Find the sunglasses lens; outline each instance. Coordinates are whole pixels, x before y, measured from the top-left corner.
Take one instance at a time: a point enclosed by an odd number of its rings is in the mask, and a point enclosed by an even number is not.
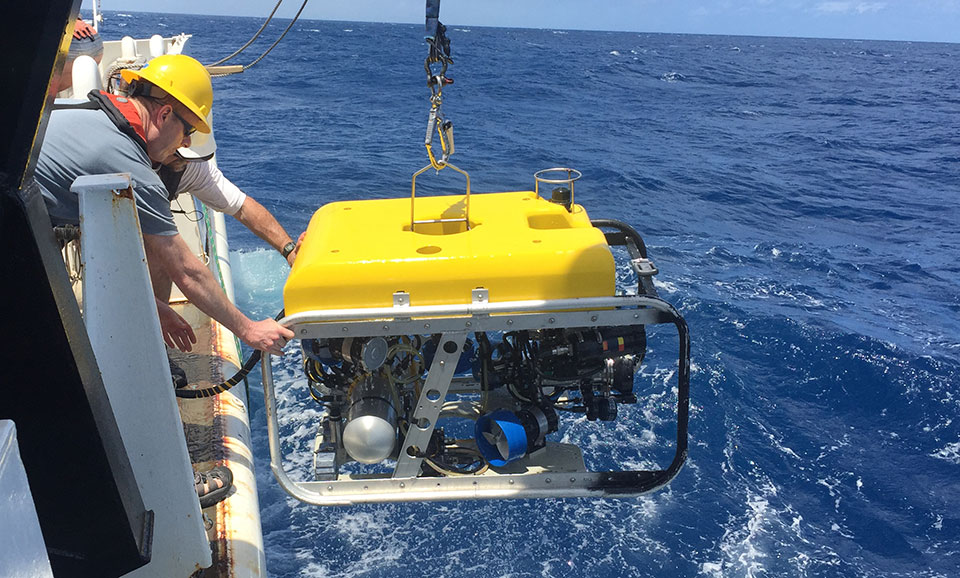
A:
[[[180,114],[173,110],[173,113],[181,123],[183,125],[184,133],[185,137],[189,136],[195,133],[197,129],[193,126],[188,123]]]

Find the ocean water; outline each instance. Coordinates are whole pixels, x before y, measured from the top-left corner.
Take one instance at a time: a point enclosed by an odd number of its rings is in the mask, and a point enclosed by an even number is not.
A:
[[[960,209],[960,45],[920,43],[504,29],[450,25],[455,83],[445,90],[444,110],[456,127],[456,164],[471,173],[475,192],[531,189],[535,170],[561,165],[583,171],[575,195],[592,217],[624,219],[640,231],[657,266],[660,294],[680,308],[691,329],[693,370],[689,460],[669,488],[640,498],[438,503],[322,508],[302,505],[285,496],[270,473],[261,388],[254,379],[251,412],[268,568],[273,577],[567,577],[960,577]],[[267,58],[243,74],[215,80],[218,159],[226,175],[270,209],[294,236],[304,229],[314,210],[332,200],[407,196],[412,173],[428,163],[422,144],[429,107],[421,26],[302,20]],[[642,399],[612,424],[568,423],[562,434],[603,465],[669,460],[676,338],[665,330],[655,334],[635,388]],[[227,55],[254,34],[261,21],[248,18],[108,13],[103,35],[193,32],[189,51],[206,63]],[[286,263],[241,226],[229,220],[238,305],[252,316],[271,316],[281,308]],[[309,401],[295,351],[276,364],[287,466],[294,478],[307,479],[317,408]],[[448,172],[421,176],[424,193],[459,190],[462,177]],[[239,64],[258,56],[289,21],[272,24]]]

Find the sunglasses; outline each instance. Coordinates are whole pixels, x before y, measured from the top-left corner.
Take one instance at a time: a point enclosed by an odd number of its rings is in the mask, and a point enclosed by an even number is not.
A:
[[[184,129],[184,137],[187,137],[195,133],[197,129],[193,126],[188,123],[181,115],[176,112],[176,110],[171,108],[171,111],[182,124]]]

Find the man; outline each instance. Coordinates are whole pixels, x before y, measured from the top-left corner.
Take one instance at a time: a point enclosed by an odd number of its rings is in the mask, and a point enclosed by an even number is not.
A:
[[[173,220],[166,189],[154,169],[180,147],[190,147],[190,135],[197,131],[209,133],[210,127],[206,120],[212,106],[212,87],[209,74],[198,61],[184,55],[164,55],[154,59],[139,71],[125,70],[121,74],[134,88],[129,96],[121,97],[101,92],[91,92],[87,104],[52,111],[37,164],[35,178],[42,190],[53,225],[79,224],[79,201],[69,188],[79,175],[124,172],[130,175],[148,263],[152,275],[166,275],[202,311],[225,326],[250,346],[280,356],[281,349],[294,334],[271,318],[256,322],[243,315],[226,297],[210,271],[190,250],[179,234]],[[226,497],[232,483],[232,473],[224,466],[217,466],[207,472],[195,472],[195,486],[202,507],[207,507]],[[166,337],[170,324],[183,323],[191,334],[189,326],[163,301],[157,300],[159,317]]]
[[[98,33],[78,15],[75,25],[71,43],[61,74],[52,80],[54,94],[72,88],[72,72],[73,64],[78,56],[90,56],[99,64],[103,54],[103,43]]]
[[[101,92],[90,94],[90,107],[56,110],[52,113],[37,164],[36,179],[42,189],[53,224],[77,224],[79,220],[79,200],[69,189],[74,179],[80,175],[122,172],[130,173],[151,276],[165,276],[177,284],[186,297],[202,311],[225,326],[251,347],[277,355],[294,333],[271,319],[252,321],[240,312],[226,297],[210,271],[190,250],[178,233],[172,217],[166,190],[154,168],[180,148],[190,146],[190,135],[197,131],[209,133],[210,128],[206,120],[212,106],[212,87],[209,75],[200,63],[186,55],[162,55],[140,70],[123,70],[122,75],[134,88],[129,97],[120,97]],[[166,303],[157,302],[163,326]]]
[[[192,160],[185,158],[179,152],[165,163],[161,171],[161,177],[165,182],[165,173],[179,176],[179,186],[170,191],[174,196],[183,193],[189,193],[214,210],[233,216],[253,233],[270,245],[283,256],[291,267],[296,257],[298,246],[269,211],[262,205],[244,192],[223,175],[212,158]]]
[[[160,174],[172,197],[184,192],[188,192],[215,210],[232,216],[280,253],[292,268],[298,246],[269,211],[258,202],[241,190],[222,174],[215,162],[216,144],[212,130],[212,119],[208,118],[211,129],[210,134],[199,134],[193,137],[190,147],[180,149],[165,161]],[[174,182],[178,186],[168,186]]]
[[[212,132],[191,137],[192,143],[189,148],[182,148],[165,160],[158,172],[173,202],[180,193],[189,193],[212,209],[232,216],[279,252],[292,267],[299,247],[268,210],[226,178],[217,166],[213,157],[216,150],[216,144]],[[196,340],[195,335],[187,322],[171,310],[160,316],[164,338],[168,345],[189,353]],[[157,299],[165,303],[169,301],[172,285],[171,279],[161,273],[151,278]],[[185,383],[185,375],[178,383]],[[208,124],[213,125],[208,117]]]

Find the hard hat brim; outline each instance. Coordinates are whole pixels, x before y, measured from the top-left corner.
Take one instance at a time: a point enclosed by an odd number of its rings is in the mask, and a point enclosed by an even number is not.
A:
[[[214,156],[217,147],[212,128],[212,114],[205,119],[208,125],[212,130],[208,133],[200,133],[194,134],[191,138],[191,143],[190,147],[182,147],[177,150],[177,155],[184,160],[191,161],[198,161],[209,160]]]

